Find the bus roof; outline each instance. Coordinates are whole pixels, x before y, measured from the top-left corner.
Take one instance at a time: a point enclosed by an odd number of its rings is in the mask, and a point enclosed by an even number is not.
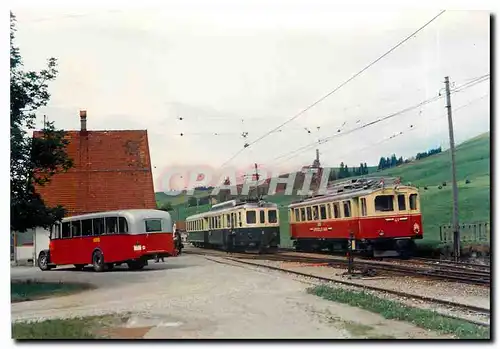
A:
[[[113,216],[119,216],[136,219],[156,218],[171,219],[170,213],[161,210],[147,209],[127,209],[125,210],[121,210],[100,212],[87,214],[68,217],[63,218],[62,222],[72,221],[77,220],[89,219]]]

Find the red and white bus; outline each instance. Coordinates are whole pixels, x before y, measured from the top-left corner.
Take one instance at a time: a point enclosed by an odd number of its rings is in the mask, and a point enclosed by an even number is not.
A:
[[[40,252],[38,258],[38,265],[41,270],[49,270],[59,265],[67,265],[72,264],[79,270],[90,263],[97,272],[111,269],[116,265],[126,263],[130,269],[141,269],[146,265],[148,260],[158,257],[177,256],[174,241],[173,224],[170,214],[164,211],[145,209],[134,209],[88,214],[64,218],[61,223],[54,225],[51,230],[49,248]]]

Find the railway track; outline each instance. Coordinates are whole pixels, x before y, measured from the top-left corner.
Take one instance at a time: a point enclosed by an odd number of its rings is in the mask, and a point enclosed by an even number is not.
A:
[[[417,299],[428,303],[437,304],[474,313],[481,315],[490,315],[490,309],[445,300],[436,298],[413,294],[401,291],[392,290],[374,286],[366,285],[362,285],[358,283],[324,277],[273,266],[241,260],[242,259],[222,255],[212,256],[215,257],[220,257],[226,260],[245,265],[277,271],[324,282],[328,282],[340,284],[366,290],[388,294],[407,299]],[[489,326],[489,324],[484,322],[472,320],[467,318],[439,313],[443,316],[466,321],[482,326]],[[214,262],[221,263],[220,261],[209,258],[206,258]],[[201,255],[207,256],[201,253]]]
[[[356,257],[353,265],[355,269],[367,272],[371,270],[384,273],[394,273],[404,275],[411,275],[421,277],[479,285],[490,285],[490,273],[489,269],[480,269],[458,265],[454,263],[437,263],[433,260],[429,261],[425,260],[410,260],[406,261],[400,260],[383,261]],[[232,253],[233,258],[246,259],[266,260],[288,262],[293,262],[311,264],[321,264],[331,266],[337,266],[346,267],[348,263],[347,258],[328,255],[286,251],[269,254],[241,253]],[[205,253],[225,255],[225,252],[216,250],[201,250]]]

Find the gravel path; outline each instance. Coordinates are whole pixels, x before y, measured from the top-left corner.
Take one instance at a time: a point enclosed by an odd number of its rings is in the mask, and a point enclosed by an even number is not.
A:
[[[131,272],[124,269],[107,273],[79,272],[70,270],[43,272],[33,268],[12,268],[12,278],[35,278],[41,280],[58,280],[88,282],[95,285],[98,289],[64,297],[11,304],[12,321],[31,320],[117,313],[132,313],[127,326],[131,328],[152,327],[143,338],[320,338],[324,339],[345,338],[376,338],[383,337],[408,338],[445,338],[403,322],[386,320],[379,315],[345,305],[327,301],[304,292],[309,284],[278,272],[269,272],[217,263],[198,256],[183,255],[179,257],[166,260],[166,263],[154,264],[139,272]]]
[[[411,277],[378,277],[358,279],[354,278],[347,281],[362,285],[373,286],[440,299],[471,305],[477,306],[490,309],[490,289],[483,286],[433,280]],[[272,266],[323,277],[340,280],[347,280],[342,274],[347,270],[336,268],[325,266],[309,266],[306,264],[286,262],[270,261],[244,260],[249,262]],[[489,323],[491,318],[487,315],[480,315],[476,313],[470,313],[464,310],[452,310],[442,305],[430,305],[426,302],[414,299],[402,299],[393,295],[387,295],[386,298],[395,298],[404,303],[413,306],[435,310],[441,313],[465,318],[485,323]],[[336,287],[350,287],[337,284]]]

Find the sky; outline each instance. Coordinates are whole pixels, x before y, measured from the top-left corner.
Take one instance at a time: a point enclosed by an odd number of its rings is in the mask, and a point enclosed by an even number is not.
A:
[[[318,3],[299,4],[295,2],[288,7],[264,6],[260,3],[219,7],[206,5],[190,6],[190,1],[172,1],[157,9],[88,10],[62,9],[13,9],[18,21],[16,41],[27,69],[42,69],[49,56],[58,58],[59,76],[50,85],[51,100],[47,106],[38,111],[38,127],[42,126],[43,114],[63,130],[80,129],[79,109],[87,110],[89,130],[147,129],[156,190],[161,190],[161,177],[170,167],[203,166],[218,168],[249,143],[286,121],[348,79],[439,13],[439,9],[404,11],[343,11]],[[449,75],[453,88],[490,73],[490,18],[487,12],[449,10],[401,46],[324,100],[291,122],[246,149],[229,162],[228,166],[247,168],[257,163],[285,172],[313,162],[316,146],[295,154],[291,152],[337,133],[334,138],[318,147],[322,166],[338,166],[342,160],[351,167],[363,162],[377,166],[380,156],[392,155],[407,157],[434,147],[449,147],[445,98],[344,136],[346,131],[444,93],[444,77]],[[490,130],[490,80],[451,95],[456,143]]]

